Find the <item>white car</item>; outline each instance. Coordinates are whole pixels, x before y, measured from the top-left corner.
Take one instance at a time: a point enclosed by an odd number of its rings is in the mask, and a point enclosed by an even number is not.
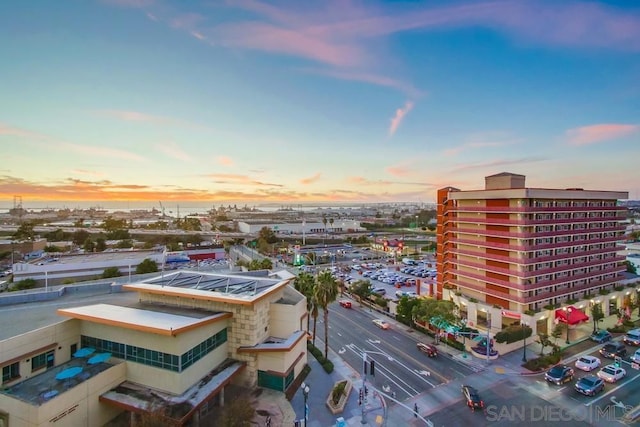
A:
[[[630,358],[632,362],[636,363],[640,363],[640,349],[638,350],[636,350],[634,354]]]
[[[605,381],[605,382],[614,383],[626,376],[626,372],[623,368],[617,367],[614,365],[607,365],[598,372],[597,376]]]
[[[373,319],[372,322],[377,326],[382,329],[389,329],[390,326],[388,322],[384,320],[380,319]]]
[[[589,372],[601,366],[601,362],[600,359],[594,356],[587,355],[579,358],[575,363],[576,368],[584,371]]]

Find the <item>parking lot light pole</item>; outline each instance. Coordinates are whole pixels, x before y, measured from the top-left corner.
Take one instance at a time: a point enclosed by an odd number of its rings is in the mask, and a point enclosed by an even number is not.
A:
[[[522,362],[525,363],[527,362],[526,351],[526,327],[528,326],[526,322],[522,322],[521,320],[523,339],[523,353]]]
[[[308,408],[307,404],[308,396],[310,391],[310,387],[306,384],[304,382],[300,385],[303,393],[304,399],[304,426],[307,427],[308,421]]]

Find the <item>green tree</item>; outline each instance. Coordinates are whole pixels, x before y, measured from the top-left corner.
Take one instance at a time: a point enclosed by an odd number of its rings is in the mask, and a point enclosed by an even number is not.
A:
[[[396,316],[399,321],[412,327],[416,326],[415,325],[412,314],[414,308],[420,301],[416,298],[410,298],[406,296],[402,296],[399,301],[396,310]]]
[[[54,231],[45,234],[45,236],[44,236],[48,241],[53,242],[57,242],[64,241],[66,238],[66,233],[60,228],[59,228]]]
[[[120,249],[128,249],[133,247],[134,245],[132,240],[130,239],[122,239],[124,240],[120,240],[117,244],[116,247]]]
[[[158,271],[158,266],[156,262],[148,258],[144,260],[136,267],[136,274],[144,274],[156,272]]]
[[[56,246],[51,245],[47,245],[44,249],[45,252],[49,253],[53,253],[62,252],[62,249]]]
[[[565,328],[565,324],[563,323],[557,323],[554,327],[553,331],[552,331],[551,335],[554,339],[555,344],[557,345],[557,340],[563,335]]]
[[[325,351],[324,355],[327,359],[329,345],[328,326],[328,319],[329,313],[328,306],[337,299],[338,293],[339,291],[337,281],[329,271],[321,271],[317,278],[317,284],[314,295],[318,306],[323,311],[324,327],[324,337]]]
[[[81,229],[75,231],[72,235],[72,241],[75,245],[79,246],[83,245],[85,241],[89,238],[90,238],[90,234],[87,230]]]
[[[593,333],[596,333],[598,329],[598,322],[605,317],[603,312],[601,303],[592,303],[591,306],[591,315],[593,323]]]
[[[625,261],[626,267],[626,272],[633,274],[637,274],[637,268],[635,264],[627,260]]]
[[[227,401],[222,409],[220,416],[215,425],[222,427],[249,427],[253,425],[253,419],[256,413],[254,404],[245,398],[241,397]]]
[[[99,252],[103,252],[105,251],[107,247],[105,238],[101,237],[98,237],[96,240],[96,251]]]
[[[273,263],[271,259],[267,258],[263,258],[260,262],[261,269],[265,269],[269,270],[273,268]]]
[[[103,221],[101,227],[108,233],[118,230],[127,228],[127,219],[115,219],[111,216],[107,216]]]
[[[350,289],[351,293],[355,295],[359,298],[359,301],[361,304],[364,299],[368,299],[371,294],[371,284],[369,280],[359,279],[351,284]]]
[[[273,244],[277,242],[279,240],[278,239],[275,233],[271,228],[267,227],[262,227],[259,232],[258,237],[259,240],[262,240],[269,244]]]
[[[20,241],[23,240],[34,240],[35,236],[34,228],[34,224],[31,222],[25,222],[20,225],[16,231],[12,236],[12,240]]]
[[[536,341],[538,343],[541,345],[540,356],[544,356],[544,349],[548,346],[552,345],[552,343],[548,334],[541,332],[539,332]]]
[[[91,238],[92,237],[87,237],[83,244],[83,248],[85,252],[89,253],[93,252],[95,248],[95,244]]]
[[[313,299],[315,284],[315,278],[310,274],[305,272],[301,272],[294,280],[294,288],[299,292],[306,297],[307,315],[307,333],[309,333],[310,325],[310,316],[313,306]]]
[[[102,278],[108,278],[119,277],[122,275],[118,267],[109,267],[104,270],[102,274]]]
[[[35,288],[37,284],[36,280],[32,279],[23,279],[13,284],[10,290],[13,291],[31,289]]]
[[[454,325],[459,322],[458,316],[454,312],[456,308],[455,304],[449,300],[439,300],[431,298],[422,298],[412,311],[412,318],[420,321],[431,324],[431,319],[437,318],[450,324]],[[434,325],[438,334],[440,333],[441,329],[438,325]]]

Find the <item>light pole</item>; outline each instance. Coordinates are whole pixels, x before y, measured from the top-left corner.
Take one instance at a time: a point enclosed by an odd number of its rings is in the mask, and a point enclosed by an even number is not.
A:
[[[367,371],[367,353],[383,355],[387,357],[389,361],[393,361],[392,357],[382,352],[370,351],[362,349],[363,373],[362,396],[363,397],[361,407],[362,407],[361,414],[361,424],[363,425],[367,424],[366,415],[366,411],[367,389],[366,385]],[[370,371],[373,376],[375,363],[372,359]]]
[[[308,410],[307,401],[310,389],[308,385],[303,382],[301,385],[302,390],[304,398],[304,426],[307,427],[308,419]]]
[[[569,324],[570,326],[569,319],[573,308],[569,307],[567,308],[566,309],[567,313],[566,320],[566,327],[567,331],[566,335],[566,339],[565,343],[568,344],[570,344],[569,337]]]
[[[527,362],[526,351],[526,327],[528,326],[526,322],[521,321],[523,337],[523,353],[522,362],[525,363]]]
[[[594,300],[590,300],[590,304],[591,316],[593,320],[593,330],[592,334],[594,334],[594,336],[597,332],[597,322],[596,318],[593,314],[595,303],[595,301]]]

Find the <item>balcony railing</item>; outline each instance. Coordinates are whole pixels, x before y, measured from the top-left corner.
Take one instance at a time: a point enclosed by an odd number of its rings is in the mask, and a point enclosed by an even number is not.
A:
[[[616,273],[618,274],[626,271],[626,266],[615,266],[593,272],[570,276],[542,282],[526,284],[488,277],[482,274],[461,270],[454,267],[445,268],[445,273],[454,274],[459,277],[465,277],[507,288],[524,292],[552,286],[569,284],[569,283],[587,279],[606,274]]]
[[[492,272],[522,279],[528,279],[544,275],[566,271],[570,272],[576,270],[596,266],[602,266],[611,264],[617,266],[619,262],[625,260],[625,257],[617,257],[607,260],[594,260],[586,262],[553,267],[532,271],[514,270],[507,268],[491,266],[484,264],[458,258],[453,262],[459,266],[463,266],[471,268],[476,268],[485,271]]]
[[[511,301],[524,304],[530,304],[580,292],[587,291],[601,287],[614,284],[622,278],[619,277],[609,279],[575,286],[571,288],[537,294],[532,296],[527,296],[507,294],[495,290],[489,289],[481,285],[468,283],[461,280],[451,279],[447,282],[461,288],[465,288]]]
[[[533,245],[529,244],[514,244],[490,242],[452,237],[447,240],[451,243],[476,246],[481,247],[498,249],[512,251],[528,252],[548,249],[567,248],[578,246],[587,246],[587,245],[604,243],[617,242],[621,241],[620,237],[616,236],[612,237],[586,240]]]
[[[518,226],[550,225],[559,224],[572,224],[591,223],[614,222],[619,222],[627,219],[623,216],[596,218],[580,218],[558,219],[539,219],[539,220],[527,218],[520,219],[510,218],[491,218],[468,216],[457,216],[454,221],[457,223],[488,224],[495,225]]]
[[[623,232],[625,227],[621,226],[595,229],[573,230],[552,231],[544,232],[505,231],[467,228],[452,226],[443,231],[443,233],[450,233],[467,234],[483,236],[491,236],[517,238],[523,239],[530,238],[540,238],[554,236],[569,236],[609,232]]]
[[[513,212],[515,213],[530,212],[534,213],[543,212],[583,212],[614,211],[627,212],[626,208],[619,206],[597,206],[563,207],[543,207],[521,206],[463,206],[450,206],[448,210],[450,212],[476,212],[509,213]]]
[[[497,255],[452,247],[444,250],[445,257],[451,254],[455,256],[462,255],[472,256],[484,259],[504,262],[521,265],[527,265],[551,261],[554,261],[565,258],[570,259],[593,255],[602,254],[616,253],[624,249],[624,246],[618,246],[608,250],[605,252],[601,249],[582,252],[578,252],[563,254],[558,254],[541,257],[513,257]],[[625,257],[619,257],[623,259]]]

